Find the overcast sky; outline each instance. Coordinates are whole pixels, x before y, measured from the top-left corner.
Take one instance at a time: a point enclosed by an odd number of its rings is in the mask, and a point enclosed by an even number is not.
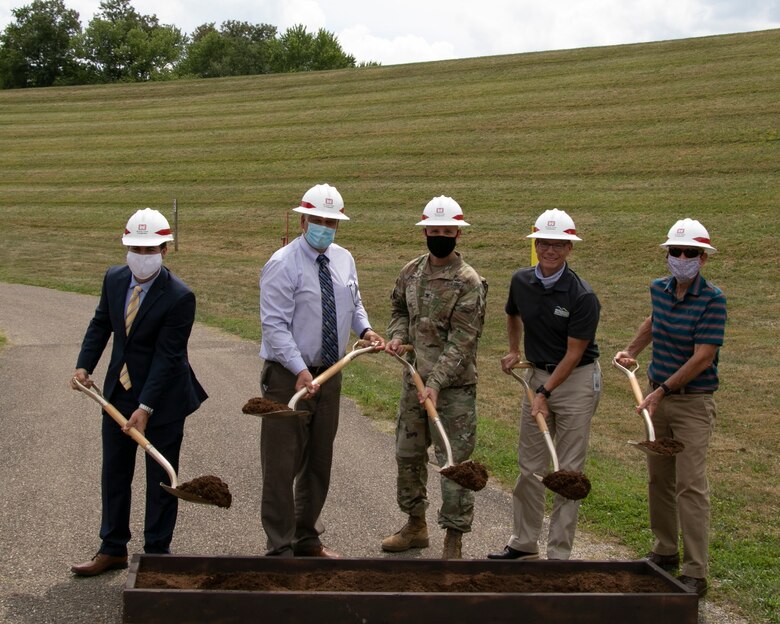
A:
[[[384,65],[560,49],[643,42],[780,28],[780,0],[396,0],[389,2],[361,0],[132,0],[131,4],[142,14],[156,14],[161,24],[173,24],[189,34],[200,24],[230,20],[272,24],[282,31],[295,24],[304,24],[311,32],[323,28],[336,34],[344,50],[360,61],[378,61]],[[100,0],[64,0],[66,7],[77,10],[84,28],[98,10]],[[11,9],[30,4],[33,0],[0,0],[0,30],[12,20]]]

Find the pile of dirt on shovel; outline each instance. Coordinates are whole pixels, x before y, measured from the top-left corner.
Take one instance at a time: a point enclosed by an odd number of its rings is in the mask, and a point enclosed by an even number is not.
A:
[[[211,475],[207,475],[198,477],[190,481],[178,485],[176,489],[185,492],[195,495],[219,507],[230,508],[232,501],[232,495],[229,490],[228,485],[218,477]]]
[[[677,454],[684,450],[685,446],[682,442],[668,437],[662,437],[652,441],[646,440],[637,444],[660,455],[664,455],[669,456]]]
[[[488,480],[488,472],[485,466],[478,462],[474,461],[467,461],[441,470],[442,475],[469,490],[478,491],[484,488]]]
[[[242,407],[242,412],[246,414],[260,415],[273,412],[284,411],[290,411],[288,405],[283,404],[261,397],[255,397],[248,400],[248,402]]]
[[[570,500],[579,500],[585,498],[589,493],[592,485],[584,473],[577,471],[558,470],[545,476],[542,481],[543,485],[554,492]]]

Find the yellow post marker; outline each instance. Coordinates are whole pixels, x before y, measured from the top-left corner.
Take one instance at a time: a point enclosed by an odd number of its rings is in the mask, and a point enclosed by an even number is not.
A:
[[[531,266],[535,266],[538,262],[538,260],[535,249],[535,245],[534,243],[535,239],[529,239],[531,242],[531,254],[530,258],[531,262]],[[533,226],[532,228],[532,232],[530,233],[533,233]]]

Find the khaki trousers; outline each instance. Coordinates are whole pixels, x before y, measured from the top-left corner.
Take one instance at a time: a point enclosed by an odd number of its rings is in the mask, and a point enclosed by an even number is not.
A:
[[[685,450],[674,456],[647,456],[649,482],[648,487],[650,525],[655,538],[653,551],[662,555],[678,554],[678,535],[682,533],[683,553],[681,574],[697,578],[705,578],[708,571],[708,559],[710,512],[709,487],[706,472],[708,447],[716,416],[713,394],[682,394],[666,396],[661,402],[652,417],[656,437],[671,437],[685,444]]]
[[[555,446],[561,470],[583,471],[589,439],[591,420],[599,401],[601,392],[601,374],[598,361],[575,369],[565,381],[553,391],[548,403],[551,414],[546,421]],[[536,553],[539,549],[538,543],[543,523],[545,507],[545,486],[534,477],[533,473],[544,475],[552,470],[551,458],[543,436],[530,413],[530,405],[525,397],[523,403],[518,455],[520,472],[513,493],[513,534],[508,545],[517,550]],[[569,559],[573,545],[580,503],[554,494],[547,548],[547,559]],[[546,371],[534,368],[529,384],[533,389],[551,377]]]
[[[296,547],[308,549],[320,544],[319,535],[325,530],[319,518],[329,490],[334,443],[339,421],[339,405],[342,377],[339,372],[323,385],[315,397],[297,404],[298,409],[311,411],[309,416],[278,418],[263,418],[261,428],[261,460],[263,481],[261,504],[261,519],[267,538],[268,555],[291,556]],[[265,398],[286,404],[295,392],[296,376],[277,362],[265,362],[261,379]]]

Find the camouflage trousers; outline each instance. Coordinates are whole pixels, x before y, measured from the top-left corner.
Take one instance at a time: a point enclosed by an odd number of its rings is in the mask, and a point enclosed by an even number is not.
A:
[[[425,407],[419,404],[416,387],[404,384],[400,402],[396,426],[396,459],[398,468],[397,487],[397,501],[401,511],[409,515],[423,516],[427,507],[428,449],[433,442],[437,464],[442,467],[446,462],[446,450],[439,438],[439,431],[429,421]],[[458,463],[469,459],[475,447],[477,418],[476,411],[476,385],[442,389],[438,397],[437,412],[450,442],[454,462]],[[438,523],[441,528],[452,528],[462,532],[470,532],[474,513],[474,492],[464,488],[449,479],[441,477],[442,506],[438,513]]]

